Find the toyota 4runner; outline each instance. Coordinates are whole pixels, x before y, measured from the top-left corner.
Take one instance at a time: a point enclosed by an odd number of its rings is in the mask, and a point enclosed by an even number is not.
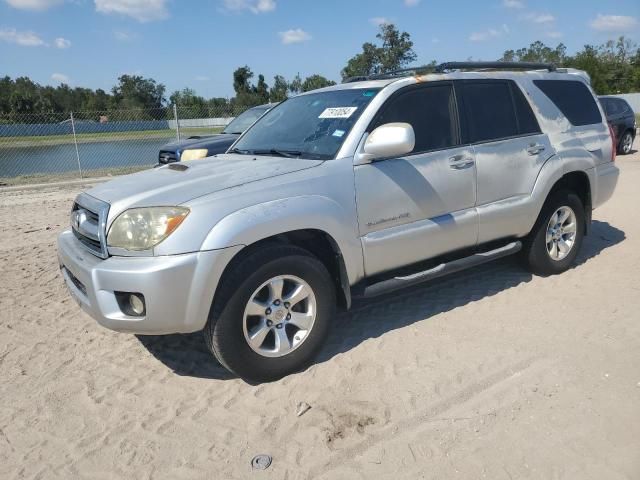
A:
[[[362,78],[290,98],[266,113],[236,141],[228,152],[205,160],[173,164],[112,180],[77,196],[71,211],[71,227],[60,234],[58,241],[59,263],[68,288],[83,309],[107,329],[140,334],[164,334],[203,331],[207,345],[222,365],[244,378],[262,382],[276,379],[307,366],[322,345],[337,305],[348,309],[354,296],[374,296],[515,253],[538,275],[558,274],[570,268],[590,227],[592,211],[612,196],[618,177],[613,137],[585,73],[544,64],[452,62],[427,73],[420,69]]]

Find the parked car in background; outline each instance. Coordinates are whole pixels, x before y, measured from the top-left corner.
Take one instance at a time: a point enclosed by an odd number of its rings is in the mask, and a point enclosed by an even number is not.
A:
[[[166,164],[181,161],[185,161],[199,159],[217,154],[224,153],[238,138],[242,133],[267,111],[272,108],[275,104],[265,104],[248,109],[230,122],[220,134],[191,136],[183,140],[171,142],[162,147],[159,153],[159,164]]]
[[[584,72],[542,64],[499,62],[453,62],[440,65],[435,73],[420,75],[413,71],[374,76],[296,95],[264,114],[226,153],[200,161],[168,165],[101,183],[76,198],[71,213],[71,226],[58,237],[59,262],[67,286],[78,303],[103,326],[117,331],[154,335],[203,331],[208,348],[221,364],[245,379],[268,382],[307,366],[331,330],[344,327],[333,323],[336,304],[349,309],[352,297],[372,297],[517,253],[530,271],[543,275],[559,274],[571,268],[591,227],[592,211],[612,197],[618,178],[613,134]]]
[[[610,96],[600,96],[599,99],[605,111],[608,123],[611,125],[617,140],[617,153],[622,154],[627,154],[631,152],[634,139],[636,135],[636,120],[634,111],[628,103],[622,98]]]

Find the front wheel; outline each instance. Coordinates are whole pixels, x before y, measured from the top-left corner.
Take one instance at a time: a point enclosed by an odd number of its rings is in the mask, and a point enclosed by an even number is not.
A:
[[[547,201],[532,231],[523,244],[523,257],[530,270],[534,273],[542,275],[551,275],[564,272],[573,264],[581,246],[585,229],[585,219],[584,208],[580,199],[575,193],[564,190],[556,193]]]
[[[328,332],[335,307],[335,291],[330,275],[322,263],[305,250],[292,246],[271,245],[255,251],[240,260],[225,279],[213,308],[204,333],[207,345],[222,365],[244,379],[260,382],[274,380],[301,369],[308,365],[320,348]]]

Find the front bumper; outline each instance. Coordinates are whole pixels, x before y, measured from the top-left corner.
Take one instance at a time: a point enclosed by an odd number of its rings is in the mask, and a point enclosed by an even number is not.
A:
[[[64,280],[71,294],[83,310],[105,327],[117,331],[142,334],[159,334],[186,333],[200,330],[205,326],[215,291],[225,267],[242,246],[177,255],[149,257],[110,257],[104,260],[89,253],[68,229],[58,236],[58,258]],[[129,316],[122,312],[116,299],[115,292],[132,292],[144,294],[147,312],[141,317]]]

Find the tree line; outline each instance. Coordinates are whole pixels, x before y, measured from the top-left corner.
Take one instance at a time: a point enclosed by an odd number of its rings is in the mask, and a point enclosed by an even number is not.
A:
[[[289,80],[277,74],[269,87],[263,74],[255,75],[248,65],[237,68],[233,73],[233,86],[235,94],[232,98],[217,97],[206,99],[189,88],[171,93],[167,99],[165,85],[153,79],[135,75],[122,75],[110,92],[100,89],[95,90],[63,84],[55,87],[41,85],[24,76],[13,79],[8,76],[0,79],[0,115],[17,114],[43,114],[77,112],[78,118],[91,118],[101,111],[110,111],[109,119],[117,119],[118,114],[125,118],[171,118],[165,107],[170,103],[189,110],[195,116],[232,116],[251,106],[282,101],[289,96],[336,84],[332,81],[316,73],[303,79],[299,74]],[[579,68],[590,75],[593,87],[598,94],[640,92],[640,50],[637,44],[625,37],[598,46],[587,45],[573,55],[568,55],[564,43],[551,48],[538,40],[527,47],[505,51],[500,60],[511,61],[551,62],[559,66]],[[401,32],[392,24],[382,24],[374,42],[364,42],[360,52],[348,59],[341,73],[342,79],[381,73],[407,67],[416,61],[417,57],[409,32]],[[433,61],[427,66],[435,66],[437,62]]]

